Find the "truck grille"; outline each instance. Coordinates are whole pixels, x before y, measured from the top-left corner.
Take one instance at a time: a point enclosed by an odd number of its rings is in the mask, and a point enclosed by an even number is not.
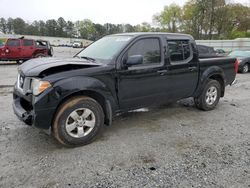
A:
[[[19,88],[23,89],[24,85],[24,83],[25,77],[23,75],[19,75]]]
[[[22,92],[23,94],[27,94],[27,92],[30,92],[31,86],[31,79],[32,81],[31,77],[24,77],[26,76],[22,74],[18,74],[17,81],[16,85],[18,90]]]
[[[23,75],[19,74],[17,80],[18,88],[23,89],[25,80],[25,77]]]

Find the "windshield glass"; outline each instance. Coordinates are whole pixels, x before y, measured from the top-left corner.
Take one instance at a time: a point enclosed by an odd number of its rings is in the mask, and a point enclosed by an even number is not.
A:
[[[130,36],[107,36],[95,42],[85,49],[78,54],[77,57],[87,57],[95,59],[111,60],[129,41],[132,37]]]
[[[6,42],[7,39],[0,38],[0,47],[4,46]]]
[[[250,57],[250,52],[248,51],[235,51],[233,52],[232,52],[228,55],[231,57]]]

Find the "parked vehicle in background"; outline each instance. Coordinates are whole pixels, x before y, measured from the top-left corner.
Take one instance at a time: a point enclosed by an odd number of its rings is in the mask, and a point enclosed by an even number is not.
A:
[[[204,58],[212,58],[219,57],[219,56],[213,47],[211,47],[203,45],[197,45],[197,47],[199,54],[199,58],[203,59]]]
[[[73,48],[82,48],[83,46],[82,42],[78,41],[75,41],[72,45]]]
[[[28,125],[32,125],[45,130],[51,129],[55,137],[61,144],[75,146],[89,144],[102,130],[104,124],[110,125],[115,116],[123,112],[144,107],[176,101],[184,98],[193,97],[197,108],[206,111],[214,109],[225,92],[225,87],[234,82],[238,65],[235,58],[224,57],[224,58],[199,59],[195,42],[191,35],[167,33],[124,33],[105,37],[95,42],[77,54],[74,58],[69,59],[47,58],[30,60],[19,67],[19,72],[13,95],[14,100],[13,107],[15,114]]]
[[[11,38],[3,40],[2,38],[0,41],[0,61],[16,61],[17,63],[21,63],[27,60],[34,58],[41,57],[45,57],[52,56],[53,54],[53,49],[48,41],[40,40],[27,39],[22,37],[23,38]]]
[[[239,64],[238,65],[238,71],[241,73],[245,73],[249,72],[250,64],[250,51],[236,50],[232,52],[228,55],[230,57],[237,58]]]

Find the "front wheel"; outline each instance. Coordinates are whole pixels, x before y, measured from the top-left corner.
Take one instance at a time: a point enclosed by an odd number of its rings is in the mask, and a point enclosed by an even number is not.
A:
[[[24,60],[17,60],[16,63],[20,65],[21,64],[25,62]]]
[[[104,123],[104,115],[101,105],[93,99],[88,97],[82,96],[78,96],[80,97],[75,97],[68,100],[60,106],[56,114],[52,128],[53,134],[57,141],[63,145],[72,146],[79,146],[88,144],[94,140],[101,131],[103,127]]]
[[[209,80],[203,90],[200,96],[196,97],[194,100],[197,108],[198,108],[205,111],[213,110],[217,105],[219,101],[221,94],[221,87],[220,83],[216,80]]]

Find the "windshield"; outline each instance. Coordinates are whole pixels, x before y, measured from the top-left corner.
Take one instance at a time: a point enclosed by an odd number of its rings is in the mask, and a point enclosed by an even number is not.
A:
[[[107,36],[95,42],[85,49],[78,54],[77,53],[77,57],[86,57],[94,59],[111,60],[129,41],[132,37],[130,36]]]
[[[4,46],[5,44],[7,39],[1,39],[0,37],[0,47]]]
[[[230,53],[229,56],[232,57],[250,57],[250,52],[248,51],[234,51]]]

